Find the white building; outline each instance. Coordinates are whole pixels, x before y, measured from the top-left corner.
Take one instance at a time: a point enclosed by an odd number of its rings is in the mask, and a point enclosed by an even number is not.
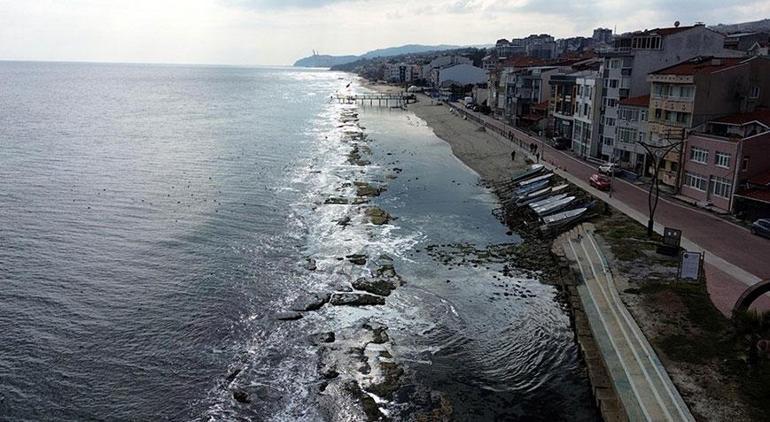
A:
[[[438,57],[422,67],[422,78],[427,80],[431,79],[432,71],[435,69],[439,69],[450,66],[458,64],[471,64],[472,60],[468,58],[463,56],[451,55],[447,55]]]
[[[602,89],[602,79],[599,73],[586,73],[576,78],[576,91],[575,112],[573,116],[574,126],[572,141],[572,151],[578,155],[585,157],[597,157],[600,145],[600,135],[599,135],[601,119]]]
[[[434,86],[443,87],[454,85],[461,86],[487,83],[488,76],[486,70],[474,66],[470,64],[456,64],[456,65],[440,68],[434,68],[432,72],[431,79]]]
[[[384,77],[388,82],[397,83],[407,83],[419,79],[421,75],[420,66],[415,64],[397,63],[399,64],[386,64],[384,72]]]

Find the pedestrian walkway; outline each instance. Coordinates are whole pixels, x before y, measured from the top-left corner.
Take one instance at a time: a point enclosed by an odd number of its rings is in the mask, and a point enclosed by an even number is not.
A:
[[[581,276],[583,282],[577,286],[577,290],[591,329],[615,388],[629,421],[695,421],[693,417],[651,346],[620,298],[607,260],[594,235],[593,224],[583,224],[561,235],[554,243],[554,250],[563,254]]]

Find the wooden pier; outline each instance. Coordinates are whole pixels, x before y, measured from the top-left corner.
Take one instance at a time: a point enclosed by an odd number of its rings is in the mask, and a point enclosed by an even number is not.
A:
[[[396,94],[357,94],[353,95],[337,94],[332,96],[331,100],[344,104],[357,104],[373,106],[399,107],[403,107],[410,102],[414,102],[415,98],[414,95],[403,93]]]

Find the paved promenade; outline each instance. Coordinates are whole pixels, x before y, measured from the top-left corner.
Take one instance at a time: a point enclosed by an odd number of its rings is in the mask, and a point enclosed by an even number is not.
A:
[[[565,256],[580,274],[583,282],[577,288],[582,305],[612,381],[613,387],[622,404],[628,420],[633,421],[694,421],[693,416],[649,343],[619,297],[612,273],[602,250],[593,235],[593,225],[583,224],[560,236],[554,244],[554,251]]]
[[[728,314],[737,299],[746,287],[770,277],[770,240],[754,236],[746,229],[707,212],[661,197],[655,215],[655,231],[661,233],[664,226],[677,228],[683,231],[682,246],[691,251],[705,251],[705,267],[709,290],[713,302],[723,313]],[[612,198],[588,185],[588,178],[597,171],[596,167],[571,155],[567,152],[557,150],[546,144],[540,139],[492,118],[468,110],[456,104],[452,104],[453,108],[491,130],[507,138],[512,137],[515,144],[521,145],[526,150],[531,143],[537,144],[543,161],[557,169],[557,173],[645,225],[648,218],[647,189],[618,178],[614,178]],[[764,297],[756,302],[760,309],[770,309],[770,298]]]

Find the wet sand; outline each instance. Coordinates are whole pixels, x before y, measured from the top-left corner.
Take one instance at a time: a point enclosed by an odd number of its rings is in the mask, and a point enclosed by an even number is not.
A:
[[[450,145],[455,156],[476,172],[484,179],[488,181],[498,181],[508,177],[513,173],[520,171],[526,166],[525,158],[521,152],[517,152],[516,161],[512,162],[511,153],[515,149],[510,142],[495,134],[485,131],[479,131],[479,126],[474,122],[460,118],[446,105],[438,105],[426,95],[417,94],[418,103],[408,104],[408,109],[424,120],[433,130],[436,135]],[[385,85],[370,85],[365,86],[380,92],[400,92],[401,88]]]

